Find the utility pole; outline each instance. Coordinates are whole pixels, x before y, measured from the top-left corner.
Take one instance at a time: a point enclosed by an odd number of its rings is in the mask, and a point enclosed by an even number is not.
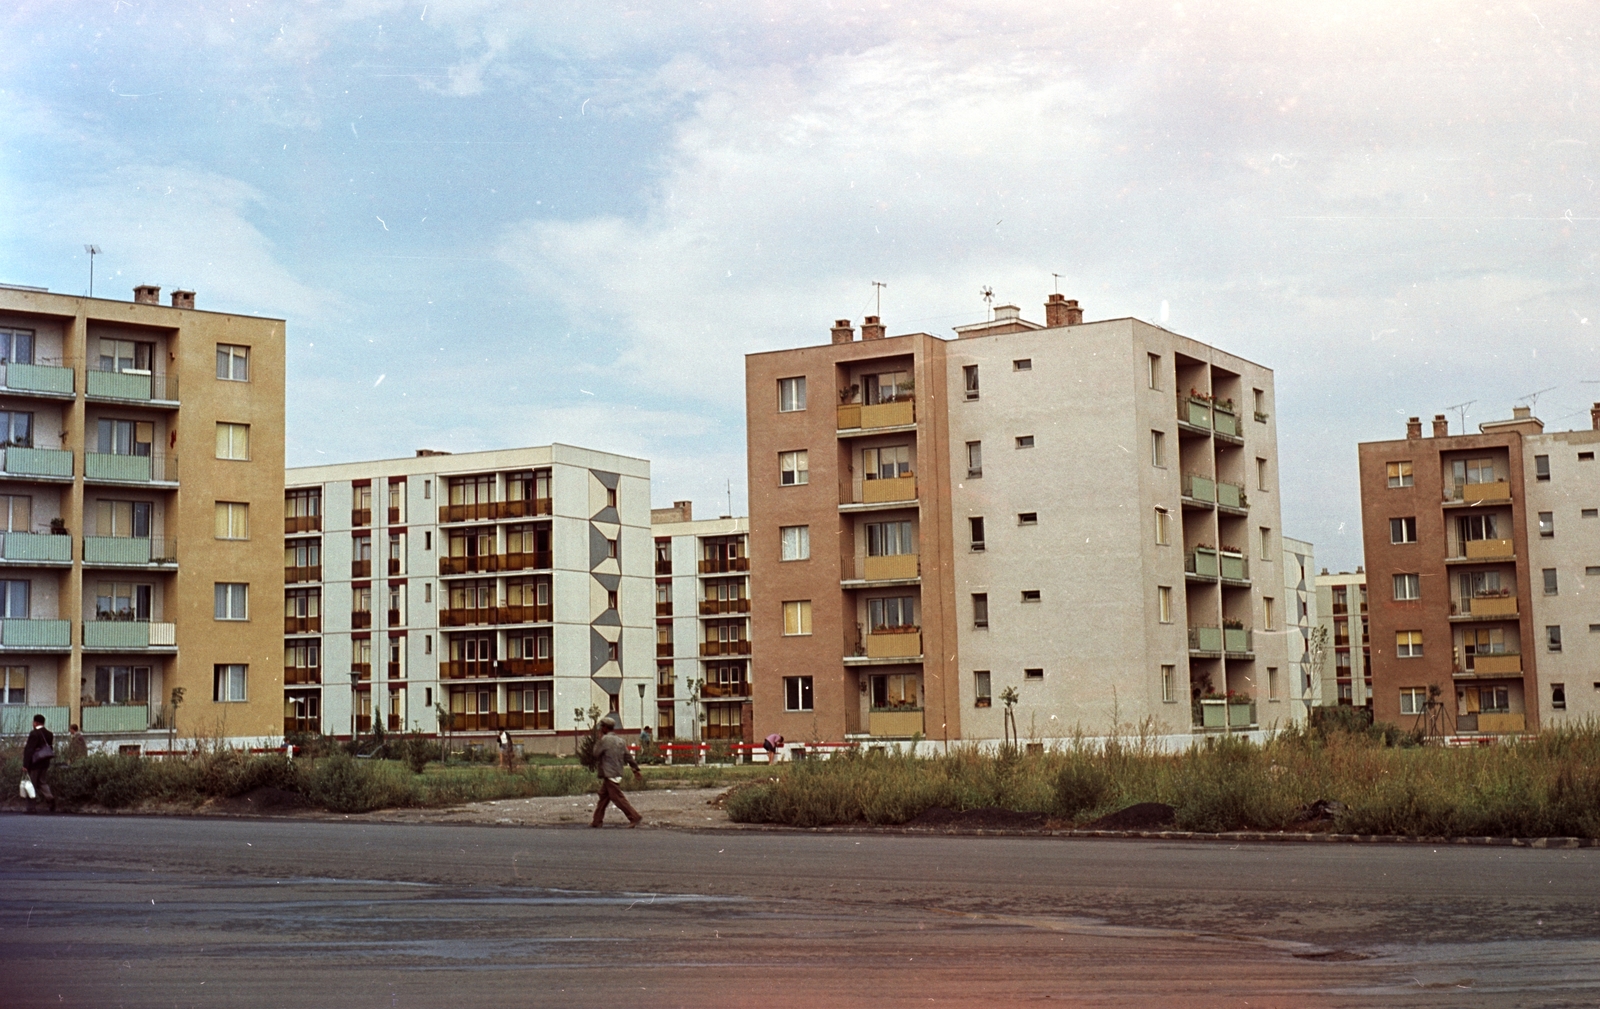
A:
[[[85,244],[84,249],[90,259],[89,290],[88,297],[93,298],[94,272],[94,258],[103,251],[101,248],[94,244]]]

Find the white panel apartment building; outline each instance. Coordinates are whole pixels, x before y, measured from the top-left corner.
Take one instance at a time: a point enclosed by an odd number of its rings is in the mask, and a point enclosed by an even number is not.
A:
[[[639,710],[626,702],[654,686],[648,461],[558,444],[542,447],[458,454],[419,452],[417,457],[291,469],[287,472],[285,542],[285,730],[343,735],[381,725],[391,731],[486,733],[509,728],[530,751],[553,752],[588,722],[587,709],[621,710],[626,724],[636,731]]]
[[[1014,308],[999,308],[992,323],[961,327],[947,349],[954,558],[966,738],[1001,737],[1001,690],[1018,689],[1017,718],[1021,735],[1058,736],[1080,728],[1092,734],[1151,718],[1163,733],[1184,734],[1198,728],[1250,729],[1290,722],[1298,709],[1283,631],[1290,612],[1282,564],[1272,371],[1187,337],[1131,318],[1086,323],[1056,299],[1047,307],[1048,329],[1021,319]],[[1210,724],[1225,706],[1192,703],[1229,692],[1252,697],[1255,707],[1233,706],[1231,721]]]
[[[654,510],[657,673],[655,696],[657,733],[659,739],[753,741],[748,539],[749,521],[744,516],[693,521],[691,502],[679,501],[671,508]]]

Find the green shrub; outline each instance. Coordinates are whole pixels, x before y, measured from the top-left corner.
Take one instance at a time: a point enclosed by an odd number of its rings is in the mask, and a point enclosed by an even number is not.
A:
[[[1086,757],[1079,757],[1073,759],[1057,773],[1055,784],[1056,800],[1056,811],[1068,819],[1076,819],[1080,814],[1103,806],[1114,793],[1114,784],[1109,773],[1105,769]]]
[[[315,802],[332,811],[352,813],[412,804],[414,792],[389,772],[389,768],[380,762],[357,760],[345,754],[336,754],[317,761],[306,782],[306,794]]]

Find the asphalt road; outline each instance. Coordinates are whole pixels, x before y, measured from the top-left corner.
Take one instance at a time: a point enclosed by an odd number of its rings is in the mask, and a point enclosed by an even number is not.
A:
[[[267,820],[0,815],[0,1006],[430,1007],[435,1006],[844,1006],[1061,1004],[1107,1006],[1593,1006],[1600,1003],[1600,849],[1542,850],[1461,846],[1195,843],[1018,838],[421,825]]]

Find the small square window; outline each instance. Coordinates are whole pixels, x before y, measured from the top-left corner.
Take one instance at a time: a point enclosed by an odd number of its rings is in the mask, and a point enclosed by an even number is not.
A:
[[[1414,475],[1411,461],[1401,461],[1387,463],[1387,479],[1389,488],[1406,488],[1414,486]]]
[[[1420,575],[1415,573],[1394,574],[1393,581],[1394,599],[1402,601],[1416,600],[1420,598]]]
[[[1016,448],[1021,449],[1030,448],[1034,447],[1034,436],[1030,435],[1016,437]]]
[[[1026,680],[1042,680],[1044,677],[1044,670],[1041,668],[1025,668],[1024,672]]]
[[[1593,461],[1595,457],[1595,453],[1592,451],[1586,451],[1577,453],[1577,459],[1580,461]]]
[[[1406,517],[1390,519],[1391,535],[1391,544],[1413,543],[1417,542],[1417,526],[1415,517]]]
[[[243,382],[248,382],[249,348],[245,346],[218,344],[216,350],[217,378],[221,380]]]
[[[1038,517],[1036,512],[1024,512],[1018,514],[1017,518],[1019,526],[1027,526],[1036,525],[1038,521]]]
[[[1041,590],[1021,590],[1021,601],[1024,603],[1037,603],[1041,601]]]
[[[811,711],[814,707],[814,681],[812,676],[784,677],[786,711]]]
[[[1031,371],[1032,367],[1032,362],[1030,358],[1025,358],[1021,359],[1015,359],[1013,362],[1014,371]]]
[[[1585,571],[1585,576],[1600,576],[1600,566],[1586,566]]]
[[[1418,631],[1397,631],[1396,636],[1396,658],[1422,658],[1423,652],[1422,632]]]
[[[809,525],[780,527],[780,561],[796,561],[809,559]]]
[[[808,462],[808,450],[803,450],[779,453],[780,475],[780,486],[806,485],[809,481]]]

